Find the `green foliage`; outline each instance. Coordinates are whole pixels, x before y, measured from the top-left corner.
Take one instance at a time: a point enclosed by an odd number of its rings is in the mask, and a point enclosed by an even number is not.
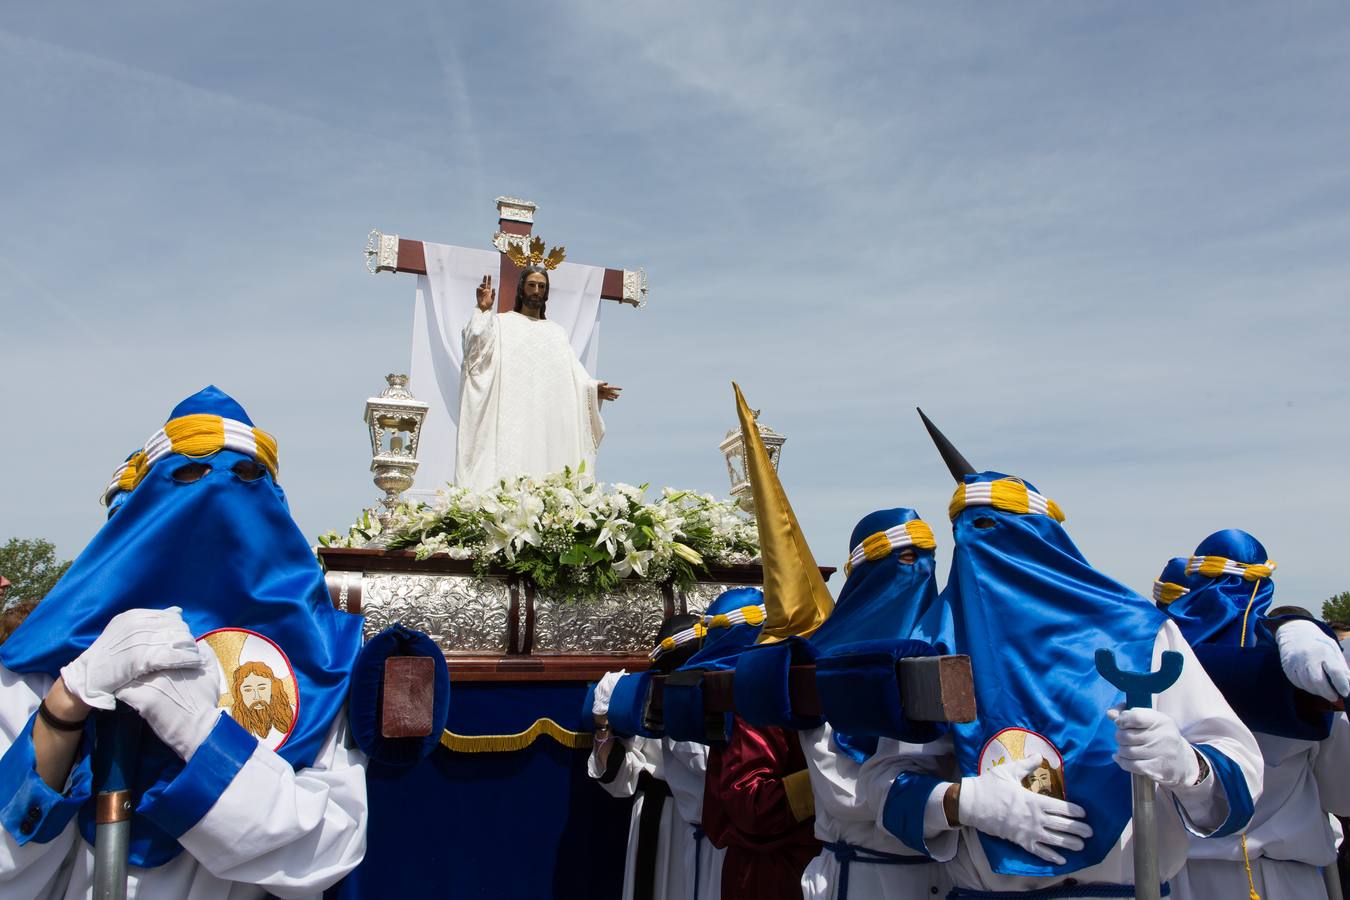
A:
[[[0,548],[0,574],[9,579],[11,583],[4,596],[6,605],[20,602],[41,600],[52,588],[70,566],[71,562],[58,559],[52,542],[41,539],[28,539],[12,538]]]
[[[1343,591],[1325,600],[1322,607],[1322,618],[1326,621],[1350,623],[1350,591]]]

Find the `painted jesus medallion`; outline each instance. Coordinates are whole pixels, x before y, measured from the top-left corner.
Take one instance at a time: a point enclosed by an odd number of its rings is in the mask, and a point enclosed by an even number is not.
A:
[[[1021,728],[1006,728],[995,734],[985,745],[981,753],[979,768],[980,775],[996,766],[1038,755],[1045,761],[1022,780],[1023,786],[1036,793],[1065,800],[1065,782],[1062,755],[1048,739],[1038,733]]]
[[[295,677],[287,656],[279,646],[261,634],[246,629],[226,628],[210,632],[197,639],[212,649],[220,666],[224,691],[218,705],[264,746],[276,751],[284,744],[294,727],[298,715],[299,699]]]

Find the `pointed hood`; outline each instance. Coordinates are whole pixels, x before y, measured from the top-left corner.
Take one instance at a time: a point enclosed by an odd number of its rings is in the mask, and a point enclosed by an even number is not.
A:
[[[733,384],[741,427],[748,476],[753,493],[764,574],[766,617],[760,639],[762,644],[794,636],[809,636],[822,624],[833,608],[833,601],[768,455],[749,407],[738,385]]]
[[[976,474],[976,470],[932,422],[920,408],[916,407],[925,427],[957,484],[962,483],[965,476]]]
[[[1046,758],[1052,795],[1084,806],[1093,834],[1079,851],[1064,851],[1065,864],[1048,863],[1012,843],[987,834],[977,836],[995,873],[1022,876],[1062,876],[1096,865],[1112,850],[1131,817],[1130,777],[1111,757],[1117,751],[1114,728],[1103,712],[1123,699],[1123,694],[1096,673],[1094,654],[1098,648],[1113,648],[1123,669],[1150,670],[1154,645],[1165,618],[1148,600],[1093,567],[1069,538],[1059,506],[1026,481],[991,471],[965,475],[949,506],[955,541],[951,570],[937,608],[939,644],[945,652],[971,655],[979,719],[950,727],[960,774],[973,777],[1005,762],[1036,753]]]

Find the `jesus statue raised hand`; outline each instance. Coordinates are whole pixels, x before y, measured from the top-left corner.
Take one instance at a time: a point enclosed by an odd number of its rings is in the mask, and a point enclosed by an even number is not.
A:
[[[533,265],[522,269],[512,312],[497,313],[491,275],[485,276],[476,291],[477,309],[463,332],[463,356],[455,483],[481,492],[490,489],[500,481],[526,474],[540,476],[584,465],[587,472],[594,473],[596,452],[605,432],[599,403],[617,399],[621,389],[591,377],[575,354],[564,329],[546,319],[549,281],[546,267]]]

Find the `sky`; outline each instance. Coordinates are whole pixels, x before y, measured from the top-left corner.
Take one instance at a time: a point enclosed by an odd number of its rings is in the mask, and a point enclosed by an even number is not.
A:
[[[943,521],[953,485],[912,410],[920,404],[977,467],[1022,475],[1064,508],[1068,532],[1095,566],[1145,593],[1164,562],[1222,527],[1252,530],[1279,564],[1277,600],[1313,607],[1350,585],[1342,560],[1348,487],[1338,479],[1350,433],[1346,343],[1350,328],[1350,9],[1334,3],[942,3],[638,2],[162,3],[12,5],[0,23],[0,401],[6,438],[0,451],[0,537],[46,537],[72,558],[101,524],[97,498],[117,464],[157,429],[176,402],[210,382],[230,392],[280,443],[282,483],[306,535],[346,526],[374,497],[362,410],[387,373],[408,370],[415,277],[364,271],[367,231],[487,248],[502,193],[538,202],[535,230],[579,262],[648,271],[649,307],[604,306],[599,376],[625,389],[607,412],[601,479],[728,492],[718,443],[736,420],[730,380],[787,440],[779,474],[820,563],[841,564],[853,524],[871,509],[910,505],[936,526],[940,572],[952,546]]]

